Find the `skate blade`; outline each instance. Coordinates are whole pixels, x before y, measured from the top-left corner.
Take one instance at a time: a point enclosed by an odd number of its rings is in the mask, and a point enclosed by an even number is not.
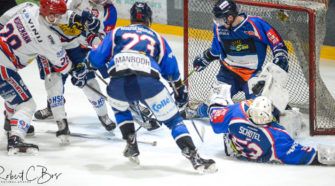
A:
[[[196,170],[199,174],[214,173],[218,171],[217,167],[216,167],[215,163],[211,165],[207,168],[206,169],[204,165],[199,166]]]
[[[28,133],[27,132],[26,137],[33,137],[35,134],[35,132],[31,132],[33,133]]]
[[[60,141],[60,145],[69,145],[70,144],[69,135],[61,135],[56,138],[60,139],[61,143]]]
[[[214,173],[218,171],[218,168],[217,168],[215,163],[211,165],[206,169],[204,169],[204,172],[207,173]]]
[[[131,162],[137,165],[140,165],[140,162],[138,156],[134,156],[136,157],[128,157],[128,158],[130,161]]]
[[[38,154],[39,150],[35,148],[27,148],[25,152],[20,151],[20,149],[18,148],[10,148],[8,151],[8,156],[24,155],[31,155],[33,156]]]

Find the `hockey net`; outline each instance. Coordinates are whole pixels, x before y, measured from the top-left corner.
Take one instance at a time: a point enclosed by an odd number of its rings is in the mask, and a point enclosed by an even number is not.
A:
[[[301,108],[300,111],[307,114],[310,125],[310,131],[311,135],[335,135],[335,100],[326,87],[320,76],[319,68],[320,48],[324,40],[326,27],[325,28],[326,7],[324,3],[313,2],[312,0],[305,1],[289,0],[236,0],[240,11],[255,16],[260,16],[272,25],[280,34],[284,40],[289,50],[289,78],[287,86],[290,94],[290,106]],[[213,24],[211,11],[215,0],[184,0],[184,62],[184,74],[186,78],[193,70],[192,63],[195,57],[211,46]],[[198,73],[193,73],[188,79],[188,84],[190,96],[190,102],[205,102],[212,84],[219,69],[220,63],[216,61],[210,64],[206,69]],[[244,93],[239,93],[233,97],[234,102],[245,99]],[[270,49],[268,47],[268,53],[265,64],[272,61],[273,57]]]

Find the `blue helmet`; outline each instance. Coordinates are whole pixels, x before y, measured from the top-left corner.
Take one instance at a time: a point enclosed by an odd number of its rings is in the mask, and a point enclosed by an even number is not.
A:
[[[131,7],[130,12],[131,22],[134,22],[145,23],[150,25],[152,21],[152,11],[150,7],[149,7],[147,3],[143,2],[135,2],[133,6]]]
[[[227,19],[227,17],[231,15],[231,16],[236,17],[238,15],[238,11],[236,3],[232,0],[220,0],[216,2],[213,8],[212,12],[215,18],[220,19],[220,18]]]

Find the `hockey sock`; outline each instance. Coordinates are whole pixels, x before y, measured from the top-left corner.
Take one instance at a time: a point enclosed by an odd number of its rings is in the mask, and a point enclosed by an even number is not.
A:
[[[122,134],[122,138],[126,140],[127,140],[129,135],[132,134],[136,133],[135,132],[135,128],[134,123],[125,123],[120,125],[119,126],[120,130]]]

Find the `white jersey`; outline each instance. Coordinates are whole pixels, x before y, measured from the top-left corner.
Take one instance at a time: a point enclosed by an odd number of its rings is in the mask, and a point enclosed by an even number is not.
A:
[[[63,46],[66,49],[70,49],[78,47],[80,43],[78,39],[80,36],[82,31],[78,28],[74,27],[70,28],[68,24],[69,24],[69,20],[74,15],[72,14],[77,14],[81,16],[83,11],[91,11],[90,3],[89,0],[68,0],[67,3],[67,7],[68,11],[67,11],[66,15],[62,16],[61,23],[61,24],[57,26],[53,26],[52,28],[61,38]],[[78,25],[81,26],[83,25]]]
[[[35,59],[37,55],[42,55],[49,59],[51,63],[55,66],[57,72],[66,73],[71,69],[71,62],[68,58],[65,51],[62,46],[59,38],[50,28],[50,26],[43,17],[39,15],[39,7],[32,3],[24,3],[24,4],[9,10],[5,13],[7,18],[11,17],[4,26],[4,28],[0,31],[1,37],[1,41],[0,42],[3,53],[12,60],[1,60],[0,65],[15,70],[23,68],[28,65],[31,61]],[[15,54],[15,60],[11,55]]]

